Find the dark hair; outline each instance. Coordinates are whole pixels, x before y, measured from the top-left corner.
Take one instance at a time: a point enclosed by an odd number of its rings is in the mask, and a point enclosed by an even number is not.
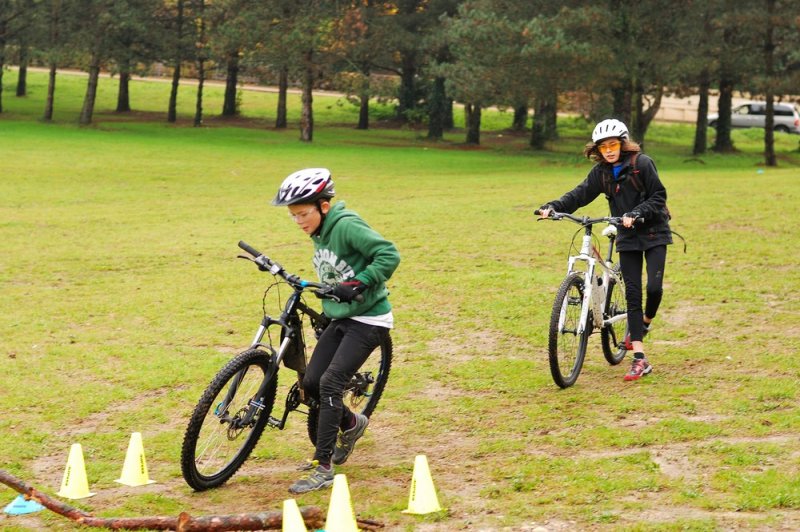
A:
[[[583,152],[583,155],[589,159],[598,163],[606,161],[598,149],[598,143],[590,142],[585,145]],[[641,152],[641,147],[635,142],[629,139],[620,139],[621,143],[621,151],[620,155],[621,157],[625,154],[636,153]],[[608,140],[609,139],[604,139],[600,142]]]

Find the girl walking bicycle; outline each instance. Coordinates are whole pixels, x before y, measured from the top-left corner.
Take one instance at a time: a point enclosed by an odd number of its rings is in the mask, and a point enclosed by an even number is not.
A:
[[[660,180],[654,163],[651,158],[641,152],[639,145],[630,140],[627,127],[620,120],[608,119],[597,124],[592,134],[592,141],[585,146],[584,155],[596,163],[583,182],[557,200],[551,201],[539,208],[540,215],[546,219],[553,211],[570,213],[591,203],[602,193],[608,201],[611,215],[623,219],[616,240],[621,271],[625,284],[629,334],[625,339],[625,348],[635,351],[631,368],[624,378],[627,382],[637,380],[651,372],[653,368],[645,356],[643,338],[649,331],[662,299],[662,289],[667,247],[672,241],[668,211],[666,206],[667,192]],[[645,264],[647,273],[646,304],[642,306],[642,277]],[[634,225],[636,219],[643,219],[642,223]]]

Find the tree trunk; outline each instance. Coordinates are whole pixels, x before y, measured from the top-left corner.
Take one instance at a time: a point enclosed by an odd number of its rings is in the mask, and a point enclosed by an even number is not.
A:
[[[437,77],[434,81],[428,103],[429,117],[428,138],[431,139],[441,140],[443,137],[445,125],[447,99],[445,89],[445,79],[441,77]]]
[[[3,75],[5,68],[5,50],[6,42],[5,37],[7,29],[7,25],[5,21],[0,21],[0,113],[4,112],[3,111],[2,99],[3,91]]]
[[[288,81],[288,67],[284,65],[280,68],[279,75],[279,80],[278,87],[279,89],[277,107],[277,112],[275,126],[276,129],[282,129],[287,127],[287,103]]]
[[[28,55],[29,49],[27,44],[21,44],[19,52],[19,63],[18,78],[16,90],[16,97],[24,97],[27,93],[27,69],[29,60]]]
[[[87,84],[87,88],[79,122],[82,125],[89,125],[92,121],[99,79],[100,64],[99,53],[93,52],[89,70],[89,76]]]
[[[128,61],[124,61],[120,66],[119,85],[116,113],[131,112],[129,92],[130,70]]]
[[[466,139],[467,144],[480,145],[481,106],[478,104],[467,104],[465,107],[467,130]]]
[[[659,87],[654,100],[648,108],[644,108],[645,98],[643,88],[638,85],[635,96],[635,111],[633,123],[633,138],[640,143],[640,145],[644,150],[645,137],[650,124],[659,110],[663,95],[663,88]]]
[[[177,9],[176,19],[177,45],[174,61],[174,67],[168,109],[168,122],[173,123],[177,121],[177,99],[179,86],[181,75],[181,68],[183,52],[182,44],[183,36],[184,8],[184,0],[178,0],[176,7]]]
[[[236,101],[238,81],[239,65],[239,50],[234,50],[228,53],[227,64],[227,73],[223,107],[222,112],[222,116],[229,117],[236,116],[239,112]]]
[[[306,142],[311,142],[313,138],[313,96],[312,91],[314,70],[312,62],[313,52],[309,50],[304,53],[304,61],[305,67],[302,91],[302,105],[300,125],[301,133],[300,140]]]
[[[367,93],[362,93],[359,97],[359,117],[357,127],[356,129],[361,130],[369,130],[369,102],[370,98]]]
[[[365,78],[364,86],[361,89],[359,97],[359,116],[357,129],[362,130],[367,130],[369,127],[369,104],[371,88],[370,87],[370,68],[368,64],[362,65],[361,71]]]
[[[531,133],[530,146],[534,149],[544,149],[546,141],[551,140],[557,140],[558,136],[556,128],[556,111],[557,113],[555,94],[546,93],[538,98],[536,102],[536,106]]]
[[[198,83],[196,99],[196,110],[194,118],[193,126],[198,127],[202,126],[203,120],[203,95],[205,71],[205,62],[202,58],[197,61],[198,65]]]
[[[181,74],[181,59],[177,58],[175,61],[172,79],[168,109],[168,115],[167,120],[171,123],[175,123],[177,119],[177,100]]]
[[[415,54],[413,52],[407,54],[402,57],[402,68],[398,99],[397,118],[404,122],[409,122],[411,119],[411,113],[416,107],[416,84],[415,80],[417,71]]]
[[[527,126],[528,114],[529,110],[527,105],[519,105],[514,108],[514,112],[511,129],[519,132],[524,131]]]
[[[766,100],[765,130],[764,132],[764,147],[765,165],[769,167],[777,167],[777,160],[774,147],[774,89],[768,83],[765,96]]]
[[[774,18],[775,0],[767,0],[767,24],[764,51],[764,59],[766,79],[766,115],[764,140],[765,148],[765,164],[769,167],[777,167],[777,162],[774,144],[774,87],[772,82],[774,74],[774,52],[775,48],[774,37]]]
[[[557,91],[553,88],[549,88],[546,93],[545,98],[542,102],[543,106],[541,109],[546,124],[545,133],[545,139],[553,141],[558,140],[559,137],[557,127],[557,104],[558,96]]]
[[[700,74],[698,87],[699,93],[698,111],[697,112],[695,136],[693,151],[693,155],[699,155],[705,153],[707,148],[708,113],[709,105],[709,93],[710,87],[709,74],[707,69],[703,69]]]
[[[714,151],[722,153],[731,152],[735,150],[731,137],[731,116],[732,104],[733,82],[724,76],[719,83],[718,114],[715,143],[713,149]]]
[[[202,105],[204,85],[206,52],[205,49],[205,20],[204,16],[205,0],[199,0],[197,4],[198,33],[197,40],[197,49],[198,84],[196,102],[196,109],[193,126],[198,127],[202,126],[203,120],[203,109]]]
[[[529,144],[531,148],[538,150],[544,149],[547,137],[546,130],[547,126],[544,117],[544,107],[547,105],[538,100],[536,102],[536,108],[533,119],[531,132],[531,136]]]
[[[49,70],[48,85],[45,108],[43,118],[43,120],[48,122],[52,121],[54,106],[54,95],[56,83],[57,66],[55,62],[51,62]]]
[[[621,84],[616,86],[612,89],[613,107],[612,113],[614,117],[619,119],[629,126],[631,122],[631,116],[632,98],[630,86],[630,80],[626,78],[621,78]]]

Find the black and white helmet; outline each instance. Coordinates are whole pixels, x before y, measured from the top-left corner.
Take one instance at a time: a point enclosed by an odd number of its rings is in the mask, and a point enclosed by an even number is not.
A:
[[[628,129],[624,123],[615,119],[606,119],[597,124],[592,133],[592,140],[595,144],[609,138],[613,138],[628,139]]]
[[[284,180],[276,196],[272,201],[272,205],[279,206],[284,206],[303,203],[314,203],[321,199],[329,199],[335,196],[334,185],[330,171],[324,168],[308,168],[293,173]]]

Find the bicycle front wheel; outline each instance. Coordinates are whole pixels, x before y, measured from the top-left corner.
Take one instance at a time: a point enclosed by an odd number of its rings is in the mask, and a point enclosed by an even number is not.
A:
[[[573,273],[564,279],[556,295],[551,316],[549,335],[549,362],[553,380],[559,387],[564,388],[571,386],[576,382],[583,363],[592,326],[591,321],[591,313],[589,313],[584,331],[579,334],[579,328],[584,290],[584,279],[581,273]]]
[[[627,319],[623,319],[601,328],[601,342],[605,359],[612,365],[617,365],[623,360],[627,352],[624,343],[624,339],[627,332]],[[627,310],[624,281],[621,276],[616,278],[612,277],[608,289],[604,312],[604,319],[610,319],[622,315],[627,315]]]
[[[271,365],[271,358],[264,350],[252,349],[240,354],[225,365],[208,386],[195,408],[186,430],[182,447],[181,462],[182,472],[187,484],[195,490],[200,491],[220,486],[232,476],[248,457],[261,435],[269,418],[275,400],[277,384],[277,374],[272,376],[262,397],[256,397]]]
[[[391,337],[387,334],[385,338],[381,343],[369,356],[357,373],[353,376],[345,389],[343,397],[343,404],[352,411],[370,417],[378,404],[388,380],[392,362],[393,348]],[[318,408],[310,408],[307,425],[309,438],[312,444],[316,445],[319,414]]]

